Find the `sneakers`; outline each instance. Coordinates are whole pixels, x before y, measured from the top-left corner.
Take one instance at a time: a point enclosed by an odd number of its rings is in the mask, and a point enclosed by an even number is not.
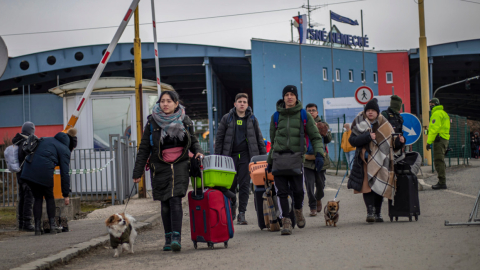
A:
[[[301,209],[295,209],[295,215],[297,223],[297,226],[300,228],[304,228],[306,224],[306,221],[303,215],[303,208]]]
[[[366,222],[371,223],[375,222],[375,214],[374,216],[375,209],[372,205],[368,205],[367,210],[367,215]]]
[[[172,236],[171,249],[175,252],[177,252],[181,250],[181,234],[178,232],[173,232]]]
[[[321,212],[322,210],[322,204],[321,200],[317,200],[317,212]]]
[[[312,217],[317,215],[317,209],[311,209],[310,212],[310,216],[312,216]]]
[[[165,243],[163,247],[163,251],[170,251],[172,250],[171,246],[172,240],[172,232],[168,233],[166,233],[165,236]]]
[[[291,235],[293,230],[292,223],[292,222],[290,218],[282,218],[282,224],[283,226],[281,230],[281,235]]]
[[[245,214],[244,212],[240,212],[238,216],[237,223],[239,225],[248,225],[248,224],[245,218]]]
[[[447,189],[447,188],[446,184],[442,184],[438,183],[437,184],[432,186],[432,189],[436,190],[443,189]]]

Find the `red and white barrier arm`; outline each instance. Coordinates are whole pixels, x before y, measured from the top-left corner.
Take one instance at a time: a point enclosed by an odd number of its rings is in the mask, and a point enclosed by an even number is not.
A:
[[[157,86],[158,96],[160,96],[161,91],[160,72],[159,62],[158,53],[157,34],[155,14],[154,0],[151,0],[152,18],[153,28],[154,46],[155,58],[156,72]]]

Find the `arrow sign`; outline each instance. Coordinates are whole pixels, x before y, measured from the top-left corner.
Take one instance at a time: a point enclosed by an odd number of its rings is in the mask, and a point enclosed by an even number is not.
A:
[[[404,134],[406,141],[405,145],[411,145],[413,144],[420,138],[422,129],[420,120],[415,116],[413,114],[407,113],[403,113],[399,114],[401,115],[404,121],[402,129],[404,132]]]

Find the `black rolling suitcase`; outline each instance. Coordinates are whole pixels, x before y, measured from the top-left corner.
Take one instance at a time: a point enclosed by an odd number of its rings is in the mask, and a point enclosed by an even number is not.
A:
[[[393,221],[393,217],[397,222],[399,217],[408,217],[410,222],[414,216],[416,221],[417,221],[420,214],[420,208],[418,192],[418,180],[416,175],[419,167],[419,161],[421,164],[421,158],[419,154],[415,152],[406,153],[405,158],[395,164],[395,171],[397,178],[397,187],[394,199],[395,201],[389,200],[389,213],[390,221]]]

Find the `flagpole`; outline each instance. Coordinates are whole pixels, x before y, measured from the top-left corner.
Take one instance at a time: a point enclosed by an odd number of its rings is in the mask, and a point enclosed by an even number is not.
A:
[[[299,34],[299,47],[300,65],[300,76],[301,100],[303,103],[303,86],[302,69],[302,53],[301,48],[302,38]],[[300,20],[302,19],[299,11],[298,14]],[[303,22],[302,20],[302,24],[306,22]],[[300,30],[299,33],[300,35]]]
[[[362,52],[363,70],[363,77],[364,75],[363,85],[366,85],[366,80],[365,63],[364,48],[365,42],[363,28],[363,10],[361,10],[361,23],[362,41]]]
[[[335,98],[335,93],[334,80],[335,82],[334,73],[334,68],[333,51],[333,39],[332,41],[333,35],[332,21],[331,16],[331,9],[330,12],[330,27],[331,25],[330,35],[329,39],[331,44],[331,54],[332,72],[332,88],[333,98]]]

